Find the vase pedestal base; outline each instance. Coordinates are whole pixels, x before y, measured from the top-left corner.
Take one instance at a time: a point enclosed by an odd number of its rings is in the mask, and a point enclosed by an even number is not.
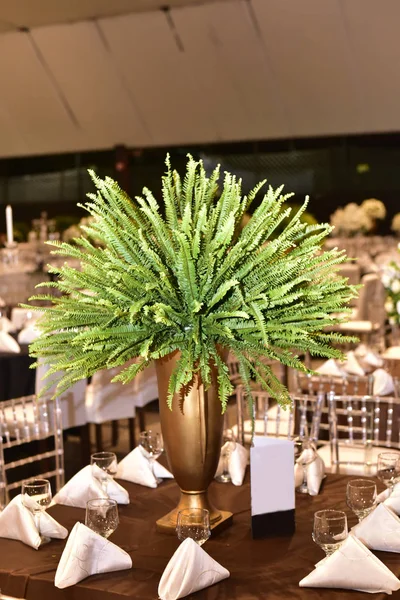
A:
[[[172,535],[176,535],[176,509],[156,521],[156,530],[161,533]],[[233,522],[233,514],[228,511],[219,511],[221,516],[220,519],[211,524],[211,529],[212,535],[217,534],[231,526]]]

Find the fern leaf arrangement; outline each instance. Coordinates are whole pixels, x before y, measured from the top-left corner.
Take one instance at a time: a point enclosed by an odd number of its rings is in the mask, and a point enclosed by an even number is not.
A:
[[[163,204],[159,203],[147,188],[133,202],[110,177],[102,180],[90,172],[97,191],[84,206],[93,219],[84,229],[85,235],[69,243],[52,242],[54,254],[80,260],[81,269],[71,268],[66,261],[61,268],[49,267],[58,280],[43,285],[57,288],[62,294],[58,297],[48,294],[34,296],[31,300],[50,300],[38,324],[42,335],[30,346],[31,354],[51,366],[47,375],[62,372],[57,388],[59,394],[80,379],[93,375],[98,370],[124,365],[135,356],[137,360],[123,368],[115,379],[128,383],[153,360],[180,350],[180,360],[169,382],[169,400],[198,373],[207,388],[210,384],[210,365],[214,363],[218,370],[219,396],[223,410],[232,391],[228,370],[218,348],[230,349],[237,357],[243,382],[251,402],[251,379],[255,380],[283,405],[288,399],[288,392],[262,358],[275,359],[288,366],[306,370],[297,353],[307,351],[317,356],[340,357],[341,353],[331,344],[346,338],[325,329],[341,320],[333,314],[343,312],[356,290],[337,274],[337,268],[347,257],[336,249],[321,253],[321,244],[332,228],[326,224],[307,225],[299,220],[307,202],[288,220],[291,210],[281,207],[292,194],[282,195],[283,186],[276,190],[269,187],[248,223],[241,228],[242,218],[265,183],[261,183],[246,196],[242,196],[241,181],[226,172],[219,192],[219,167],[208,177],[202,163],[189,156],[184,179],[172,168],[168,156],[162,184]],[[278,235],[274,234],[284,220],[288,223]]]

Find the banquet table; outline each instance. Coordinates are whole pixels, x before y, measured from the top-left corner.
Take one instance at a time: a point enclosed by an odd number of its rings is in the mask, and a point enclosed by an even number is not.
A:
[[[230,578],[194,594],[189,598],[208,600],[284,600],[290,599],[313,600],[358,600],[369,598],[373,600],[386,598],[386,594],[372,594],[330,589],[299,588],[298,583],[323,556],[321,549],[312,542],[313,512],[325,508],[335,508],[347,511],[350,527],[357,522],[345,504],[345,489],[349,477],[340,475],[328,475],[318,496],[296,495],[296,533],[292,536],[252,540],[250,526],[250,489],[248,473],[242,487],[212,482],[209,495],[216,506],[234,512],[233,526],[208,540],[204,548],[211,556],[231,572]],[[169,560],[180,543],[175,536],[156,533],[155,521],[175,505],[178,498],[178,489],[174,481],[165,481],[156,490],[121,481],[120,482],[129,492],[131,504],[119,507],[120,525],[110,539],[129,553],[133,562],[133,569],[89,577],[72,587],[61,590],[54,587],[55,572],[66,540],[54,540],[37,551],[17,541],[0,538],[0,588],[3,594],[30,600],[121,600],[125,599],[156,600],[159,580]],[[49,512],[70,531],[77,520],[84,523],[84,510],[60,505],[50,507]],[[398,576],[400,575],[400,556],[393,553],[376,552],[377,556]],[[393,593],[393,598],[400,598],[400,590]]]

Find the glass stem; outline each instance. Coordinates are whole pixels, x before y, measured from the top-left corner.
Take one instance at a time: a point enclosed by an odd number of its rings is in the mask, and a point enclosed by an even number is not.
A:
[[[229,467],[228,458],[227,454],[224,454],[223,463],[223,474],[224,476],[228,476],[229,474]]]
[[[307,466],[305,465],[303,465],[303,477],[302,488],[308,490],[307,477]]]

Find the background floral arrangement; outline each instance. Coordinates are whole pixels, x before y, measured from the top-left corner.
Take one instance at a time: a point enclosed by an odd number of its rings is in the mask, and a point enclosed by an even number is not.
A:
[[[386,296],[385,308],[389,321],[391,325],[400,324],[400,266],[395,262],[393,261],[383,268],[382,278],[382,282],[385,288]]]
[[[400,233],[400,213],[398,213],[393,217],[391,227],[392,231],[397,232],[395,233]]]
[[[373,198],[364,200],[360,205],[353,203],[349,203],[342,208],[338,208],[330,217],[330,223],[335,229],[335,234],[349,236],[359,233],[370,233],[374,228],[377,220],[383,220],[386,216],[386,208],[382,201]],[[399,231],[400,229],[400,221],[399,223]]]
[[[386,215],[386,208],[382,201],[372,198],[371,199],[367,199],[362,202],[361,207],[368,216],[372,219],[377,220],[381,220],[385,219]]]

